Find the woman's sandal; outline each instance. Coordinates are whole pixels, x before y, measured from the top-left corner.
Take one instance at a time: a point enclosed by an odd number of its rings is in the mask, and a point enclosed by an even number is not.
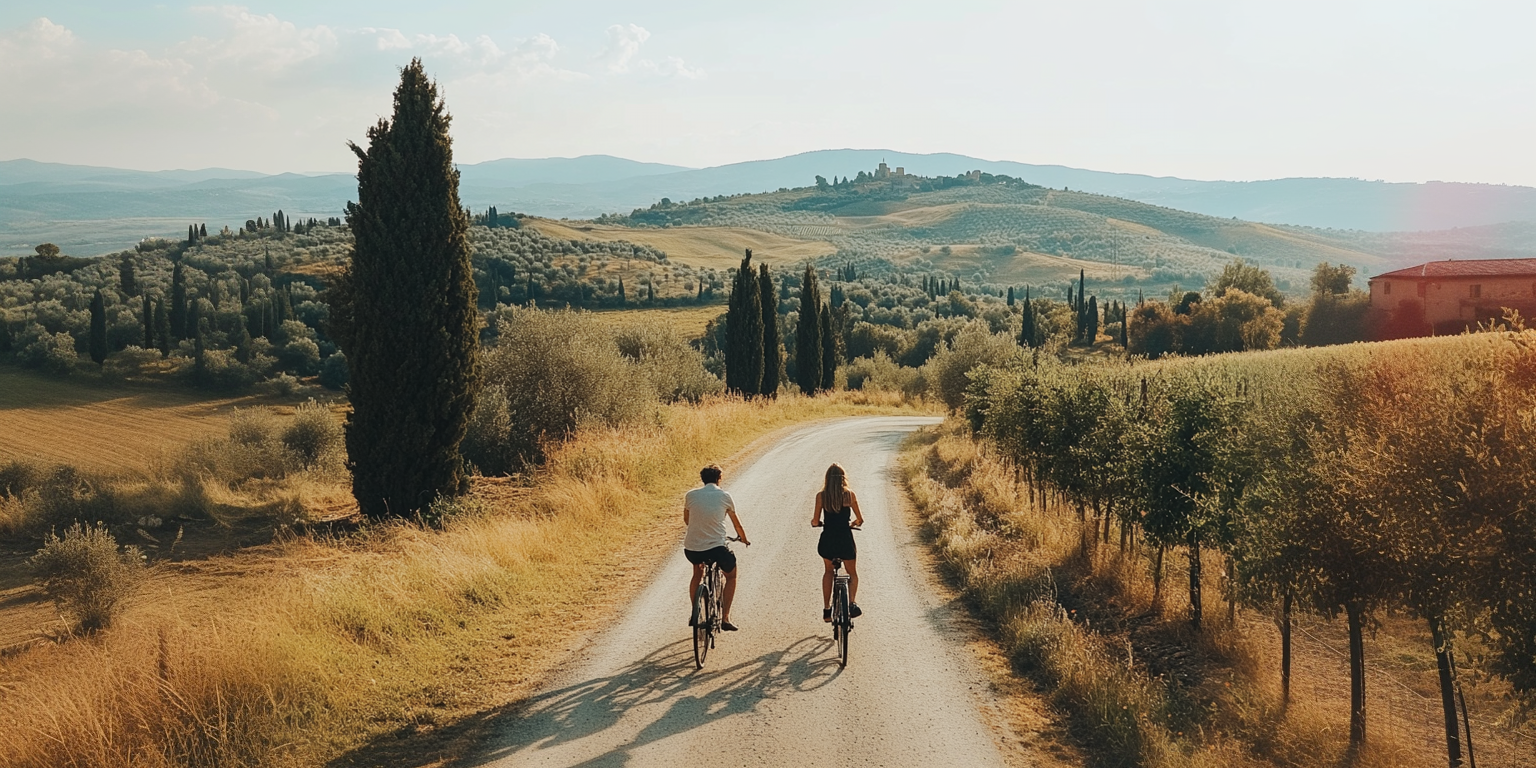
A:
[[[851,603],[849,606],[849,618],[856,618],[862,615],[862,611],[856,603]]]
[[[824,622],[831,622],[831,608],[824,608],[823,610],[822,617]]]

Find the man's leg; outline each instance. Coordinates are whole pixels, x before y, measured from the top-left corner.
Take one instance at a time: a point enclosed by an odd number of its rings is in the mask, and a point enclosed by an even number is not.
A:
[[[724,573],[725,581],[722,598],[722,621],[726,623],[730,623],[731,607],[735,591],[739,566],[735,569]]]
[[[689,587],[688,602],[689,608],[691,616],[695,597],[699,585],[701,581],[704,569],[704,565],[694,564],[692,578]]]

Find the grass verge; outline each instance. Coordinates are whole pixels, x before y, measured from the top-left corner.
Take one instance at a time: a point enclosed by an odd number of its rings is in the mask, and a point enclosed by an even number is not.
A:
[[[902,411],[899,398],[870,398],[854,393],[831,398],[784,397],[767,403],[725,399],[665,409],[654,424],[582,433],[553,452],[547,466],[527,482],[482,482],[440,532],[405,525],[379,526],[346,538],[295,538],[228,557],[163,569],[149,581],[112,631],[31,649],[4,660],[0,678],[0,750],[9,766],[188,766],[437,765],[464,754],[485,724],[529,694],[579,637],[600,622],[650,571],[670,537],[677,499],[702,464],[732,455],[773,430],[820,418]]]

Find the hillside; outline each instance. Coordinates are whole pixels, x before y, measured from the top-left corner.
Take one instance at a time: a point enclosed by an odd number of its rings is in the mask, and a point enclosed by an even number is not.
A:
[[[461,201],[472,208],[492,206],[550,218],[582,219],[653,204],[664,198],[679,200],[799,188],[818,176],[851,178],[883,161],[919,176],[943,176],[975,170],[1017,178],[1058,191],[1081,191],[1215,217],[1290,226],[1385,232],[1439,233],[1432,239],[1461,256],[1530,251],[1528,239],[1496,227],[1513,222],[1536,222],[1536,188],[1454,183],[1401,184],[1349,179],[1287,179],[1245,182],[1199,181],[980,159],[956,154],[912,154],[881,150],[844,150],[809,152],[781,158],[698,169],[598,155],[571,158],[505,159],[461,165]],[[145,236],[174,237],[189,219],[237,228],[250,216],[281,209],[297,218],[339,216],[356,189],[351,173],[269,175],[223,168],[153,172],[11,160],[0,162],[0,255],[25,254],[39,242],[53,242],[76,255],[97,255],[129,247]],[[1466,228],[1495,227],[1485,233],[1465,234]]]
[[[993,293],[1008,285],[1063,286],[1081,271],[1100,285],[1101,294],[1128,298],[1142,292],[1198,287],[1236,255],[1272,271],[1281,290],[1305,293],[1311,270],[1318,262],[1345,263],[1368,275],[1416,258],[1411,240],[1361,233],[1342,233],[1216,218],[1112,197],[1044,188],[1004,177],[982,176],[974,181],[952,176],[946,179],[856,182],[822,191],[812,188],[657,205],[622,216],[601,216],[591,228],[562,225],[560,237],[600,234],[655,245],[685,264],[690,262],[673,244],[719,239],[723,232],[758,231],[802,244],[824,243],[836,248],[836,260],[884,261],[900,267],[949,273]]]

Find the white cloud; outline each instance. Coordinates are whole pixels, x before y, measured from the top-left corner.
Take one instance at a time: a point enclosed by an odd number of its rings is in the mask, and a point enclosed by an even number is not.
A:
[[[319,57],[335,54],[339,47],[338,35],[325,25],[303,28],[270,14],[257,15],[240,6],[204,7],[193,8],[194,12],[215,18],[222,22],[224,34],[215,40],[197,36],[175,47],[176,52],[189,58],[220,64],[228,63],[248,71],[275,72],[288,69]]]
[[[642,45],[651,37],[651,33],[643,27],[631,23],[610,25],[606,30],[607,42],[604,48],[595,58],[604,63],[607,71],[612,74],[624,74],[632,71],[653,75],[686,79],[700,79],[704,74],[702,69],[688,67],[681,57],[667,56],[659,62],[650,59],[638,58]]]
[[[606,63],[607,70],[612,73],[624,73],[629,71],[631,61],[639,52],[641,46],[651,36],[649,31],[635,24],[631,23],[623,25],[617,24],[609,26],[606,31],[608,43],[596,58]]]
[[[673,56],[668,56],[659,63],[653,63],[649,61],[640,62],[649,70],[666,77],[677,77],[685,79],[699,79],[704,77],[704,71],[699,68],[691,68],[686,65],[683,59]]]

